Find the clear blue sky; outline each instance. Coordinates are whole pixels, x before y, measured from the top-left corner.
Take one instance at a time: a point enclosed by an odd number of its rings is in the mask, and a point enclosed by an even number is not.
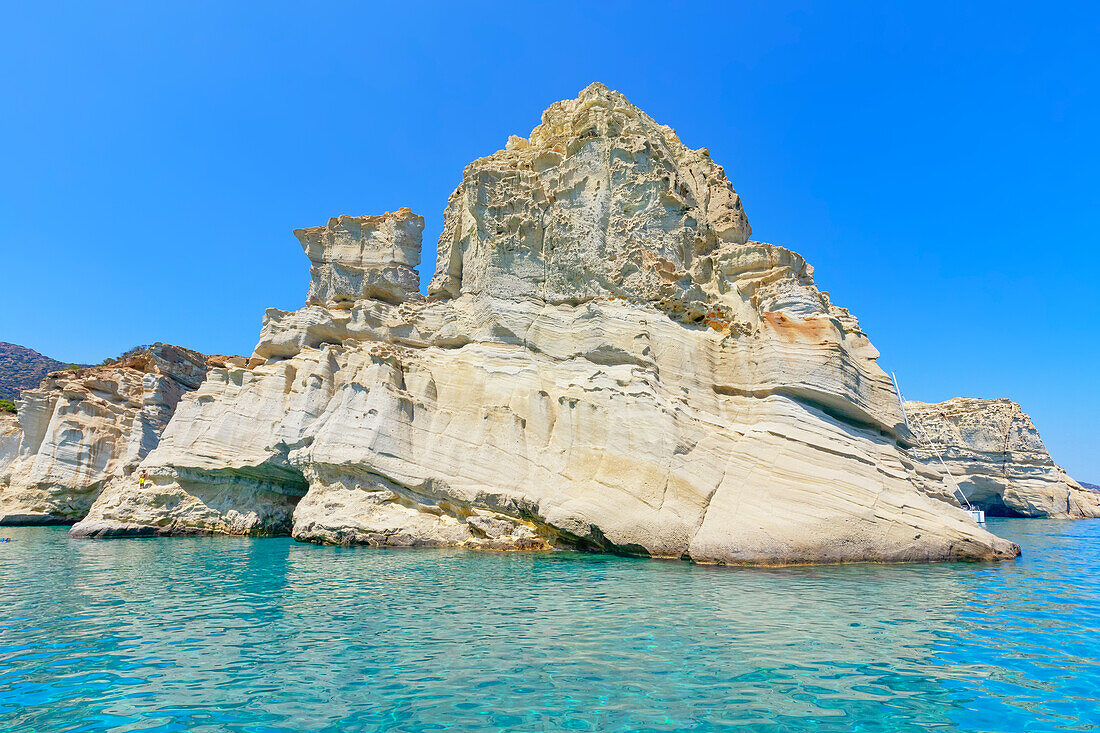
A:
[[[585,1],[581,3],[178,3],[10,3],[0,26],[0,155],[0,242],[4,275],[0,298],[0,340],[24,344],[63,361],[94,362],[134,344],[161,340],[222,354],[251,352],[265,307],[300,308],[308,282],[307,261],[289,230],[324,223],[330,215],[376,213],[407,205],[426,217],[424,281],[430,273],[444,206],[466,163],[503,147],[509,133],[527,135],[545,107],[598,80],[622,92],[693,147],[708,146],[742,195],[756,238],[791,247],[815,265],[819,284],[858,316],[909,397],[936,401],[959,395],[1015,398],[1033,415],[1055,457],[1080,479],[1100,483],[1100,348],[1098,344],[1100,171],[1100,12],[1095,3],[778,3],[652,4]]]

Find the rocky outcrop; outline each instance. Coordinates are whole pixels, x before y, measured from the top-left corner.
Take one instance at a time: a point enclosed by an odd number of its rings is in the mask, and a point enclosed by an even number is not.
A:
[[[1084,487],[1074,480],[1052,459],[1031,419],[1016,402],[1006,399],[955,398],[941,403],[905,402],[905,408],[919,441],[912,453],[935,473],[926,484],[927,492],[946,501],[958,501],[948,471],[968,501],[991,516],[1073,518],[1100,517],[1100,494]]]
[[[469,165],[447,207],[435,275],[424,298],[411,283],[421,220],[406,209],[378,217],[339,217],[324,227],[297,232],[313,265],[307,306],[296,312],[268,310],[255,353],[247,363],[211,369],[203,386],[183,398],[159,445],[141,464],[153,479],[143,490],[128,478],[112,483],[72,534],[281,533],[316,542],[531,550],[582,547],[712,563],[766,563],[1003,559],[1019,550],[974,524],[962,510],[917,491],[917,464],[897,442],[904,421],[890,381],[875,362],[878,354],[853,317],[814,286],[812,267],[783,247],[754,241],[738,195],[705,150],[692,150],[617,93],[593,84],[576,99],[551,105],[530,137]]]
[[[157,444],[182,395],[198,387],[206,376],[207,358],[196,352],[165,344],[157,344],[109,365],[51,372],[37,389],[24,390],[18,403],[18,422],[0,423],[0,524],[71,523],[83,518],[101,490],[111,479],[129,475]]]
[[[17,455],[19,445],[22,435],[22,431],[16,414],[0,412],[0,487],[8,482],[8,468]]]
[[[348,307],[357,300],[372,298],[394,303],[419,295],[419,277],[415,269],[419,263],[424,219],[405,207],[394,214],[383,216],[343,216],[331,218],[327,226],[295,230],[294,234],[298,238],[311,262],[311,282],[307,299],[308,304],[333,308]]]

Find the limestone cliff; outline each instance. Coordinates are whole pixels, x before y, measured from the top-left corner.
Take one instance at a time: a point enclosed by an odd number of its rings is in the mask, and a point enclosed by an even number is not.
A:
[[[269,310],[249,365],[212,368],[201,388],[184,396],[159,445],[142,463],[153,479],[144,490],[125,477],[111,483],[72,534],[284,533],[319,542],[530,550],[583,547],[717,563],[773,563],[998,559],[1016,556],[1018,548],[976,526],[963,511],[918,492],[917,464],[898,443],[903,418],[889,379],[876,364],[877,352],[852,316],[814,286],[812,267],[788,249],[753,240],[739,196],[705,150],[692,150],[617,93],[595,83],[576,99],[552,104],[528,139],[512,137],[506,149],[469,164],[447,206],[435,275],[424,298],[413,281],[422,221],[406,209],[375,217],[338,217],[325,226],[296,232],[313,266],[307,306],[296,312]]]
[[[294,231],[311,262],[311,282],[307,299],[307,304],[338,308],[344,306],[349,307],[357,300],[372,298],[394,303],[419,295],[419,277],[415,269],[419,263],[424,220],[405,207],[392,216],[343,216],[331,218],[327,226],[302,229]]]
[[[15,458],[18,452],[19,443],[22,435],[22,431],[16,415],[5,412],[0,412],[0,487],[7,483],[8,467]]]
[[[50,373],[37,389],[24,390],[18,404],[18,421],[7,418],[0,424],[0,524],[37,523],[73,523],[84,516],[104,485],[112,478],[129,475],[155,446],[183,394],[198,387],[205,377],[207,362],[202,354],[170,345],[158,344],[111,364]]]
[[[928,492],[950,502],[955,489],[942,470],[938,453],[969,502],[993,516],[1011,516],[1067,518],[1100,517],[1100,493],[1089,490],[1076,482],[1052,459],[1031,419],[1016,402],[1006,399],[955,398],[941,403],[905,402],[905,408],[918,436],[928,438],[913,450],[915,456],[937,474],[926,484]]]

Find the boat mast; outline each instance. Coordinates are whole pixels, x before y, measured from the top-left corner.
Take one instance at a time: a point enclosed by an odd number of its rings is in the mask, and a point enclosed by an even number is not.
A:
[[[904,400],[895,373],[891,372],[896,393],[906,426],[914,436],[936,455],[952,485],[956,496],[969,514],[979,523],[984,523],[984,511],[975,508],[968,500],[939,451],[922,426],[916,427],[910,423],[904,404]]]

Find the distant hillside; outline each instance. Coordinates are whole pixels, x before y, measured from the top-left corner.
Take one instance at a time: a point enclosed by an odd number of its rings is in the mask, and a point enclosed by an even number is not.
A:
[[[48,372],[63,369],[69,365],[47,357],[31,349],[11,343],[0,342],[0,399],[16,399],[22,390],[37,387]]]
[[[1100,485],[1091,484],[1083,482],[1078,482],[1085,488],[1100,492]]]

